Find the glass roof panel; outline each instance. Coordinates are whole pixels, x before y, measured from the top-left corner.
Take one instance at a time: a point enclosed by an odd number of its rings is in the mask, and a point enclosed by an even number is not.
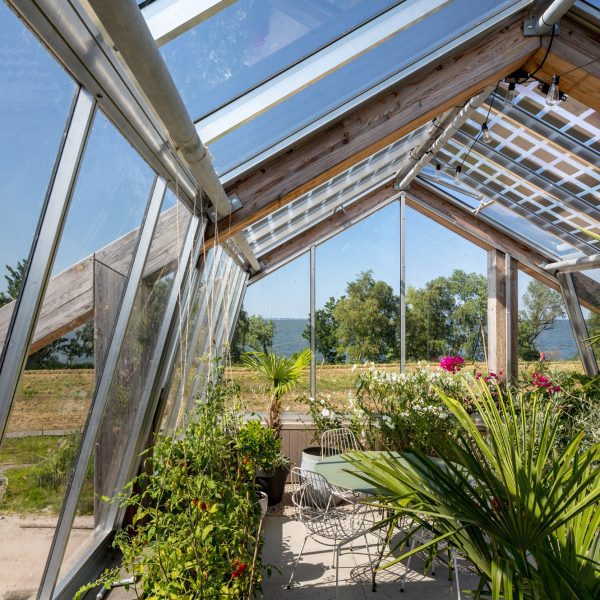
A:
[[[587,254],[599,252],[600,244],[589,239],[580,229],[585,228],[600,234],[600,174],[594,146],[600,139],[600,129],[596,126],[598,115],[592,110],[574,101],[563,102],[557,107],[547,107],[537,88],[537,82],[519,87],[519,94],[514,105],[498,97],[473,112],[465,124],[437,155],[438,159],[449,166],[451,173],[460,163],[467,184],[505,208],[528,220],[533,225]],[[481,127],[486,120],[493,140],[487,145],[480,138]],[[576,138],[571,134],[577,127],[586,133],[585,139],[580,135]]]
[[[260,0],[238,0],[162,47],[161,52],[193,119],[200,118],[331,42],[392,6],[398,4],[398,0],[280,0],[276,2]]]
[[[426,127],[422,127],[353,167],[307,193],[243,231],[256,255],[260,256],[315,225],[338,211],[345,211],[347,207],[380,187],[387,181],[391,181],[397,171],[407,163],[411,149],[423,142],[426,136]]]
[[[217,172],[223,174],[250,159],[360,95],[464,34],[468,33],[476,24],[515,4],[513,0],[501,2],[497,0],[482,0],[475,5],[469,0],[453,0],[427,18],[400,32],[390,39],[263,113],[209,144]]]

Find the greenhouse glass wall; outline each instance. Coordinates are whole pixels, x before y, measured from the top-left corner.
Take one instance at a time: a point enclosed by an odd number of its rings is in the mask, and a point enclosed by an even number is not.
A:
[[[392,380],[449,366],[504,389],[522,384],[560,391],[575,376],[598,421],[600,297],[600,4],[593,0],[215,0],[69,0],[1,0],[0,41],[4,58],[0,75],[0,168],[4,216],[0,229],[0,511],[0,597],[66,599],[116,564],[123,578],[142,582],[146,576],[129,572],[120,536],[139,518],[124,498],[142,496],[149,455],[161,456],[167,438],[178,444],[198,427],[197,407],[218,403],[232,393],[240,421],[264,420],[291,461],[299,463],[303,446],[319,445],[322,430],[347,424],[370,372]],[[250,576],[237,558],[232,573],[222,577],[222,597],[274,596],[264,574]],[[260,379],[260,356],[298,367],[297,378],[280,392]],[[378,451],[392,446],[368,440],[363,430],[362,447]],[[259,563],[260,534],[246,533]],[[159,597],[209,597],[176,589]],[[236,586],[250,577],[246,593]]]

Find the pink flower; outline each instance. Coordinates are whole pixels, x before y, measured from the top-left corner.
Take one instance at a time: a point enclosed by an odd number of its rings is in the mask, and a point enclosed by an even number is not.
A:
[[[461,370],[465,362],[461,356],[446,356],[441,359],[439,364],[440,368],[452,373],[456,373],[456,372]]]

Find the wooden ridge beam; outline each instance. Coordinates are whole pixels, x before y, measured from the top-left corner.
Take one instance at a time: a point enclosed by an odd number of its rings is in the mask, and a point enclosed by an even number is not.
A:
[[[451,107],[463,103],[486,86],[496,82],[523,64],[539,47],[539,38],[523,37],[522,24],[525,12],[501,24],[494,30],[431,67],[427,68],[359,107],[336,122],[227,186],[227,194],[237,194],[243,204],[241,208],[207,229],[206,244],[211,246],[224,240],[265,216],[397,140]]]
[[[542,67],[536,74],[539,79],[550,82],[553,75],[560,74],[560,90],[583,104],[600,112],[600,61],[586,64],[591,61],[600,58],[600,33],[588,28],[565,16],[560,22],[560,33],[554,38],[551,51]],[[535,71],[542,61],[546,51],[541,48],[526,61],[523,68],[530,72]]]

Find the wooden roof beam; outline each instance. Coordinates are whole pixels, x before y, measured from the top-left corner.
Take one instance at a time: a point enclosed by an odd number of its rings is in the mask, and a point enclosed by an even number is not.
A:
[[[586,28],[568,17],[564,17],[560,24],[560,33],[553,40],[552,49],[543,66],[536,74],[539,79],[550,82],[553,75],[560,74],[560,90],[583,104],[600,112],[600,61],[586,64],[591,61],[600,58],[600,33],[591,29]],[[535,71],[541,63],[545,54],[545,50],[541,48],[524,63],[523,69],[529,72]]]
[[[328,127],[304,140],[298,145],[239,179],[227,187],[227,194],[238,194],[243,207],[207,229],[206,239],[208,247],[223,240],[385,147],[451,107],[464,102],[488,85],[493,84],[523,64],[539,47],[539,38],[524,37],[522,33],[523,13],[432,67],[424,70],[356,109]]]

